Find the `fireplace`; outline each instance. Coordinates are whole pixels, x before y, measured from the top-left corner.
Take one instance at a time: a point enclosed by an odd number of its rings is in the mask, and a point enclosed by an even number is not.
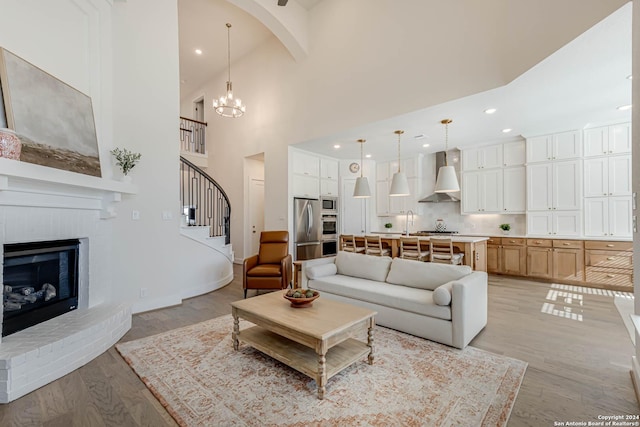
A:
[[[10,244],[4,245],[3,285],[3,313],[2,336],[6,336],[76,309],[78,305],[78,262],[80,241],[77,239]]]

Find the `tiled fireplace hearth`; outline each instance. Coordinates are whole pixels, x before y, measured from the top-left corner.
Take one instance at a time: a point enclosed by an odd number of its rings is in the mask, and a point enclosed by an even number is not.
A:
[[[111,274],[112,222],[107,219],[115,215],[114,202],[119,201],[122,193],[134,194],[136,190],[133,185],[46,168],[0,159],[0,259],[3,259],[4,246],[21,243],[78,240],[78,297],[76,309],[2,338],[0,344],[0,404],[12,401],[84,365],[105,351],[126,333],[131,326],[131,305],[111,293]],[[2,270],[0,267],[0,283],[3,283]]]

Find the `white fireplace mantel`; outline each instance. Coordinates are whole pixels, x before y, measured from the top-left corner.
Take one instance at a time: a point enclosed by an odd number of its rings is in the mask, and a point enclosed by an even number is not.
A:
[[[121,201],[122,194],[132,195],[137,194],[138,189],[136,185],[129,183],[91,176],[4,158],[0,158],[0,205],[11,206],[40,207],[50,207],[98,210],[102,219],[112,218],[116,216],[116,210],[112,203]]]

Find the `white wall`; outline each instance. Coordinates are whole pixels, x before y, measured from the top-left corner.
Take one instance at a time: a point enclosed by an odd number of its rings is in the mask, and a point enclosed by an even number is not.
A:
[[[266,205],[266,228],[281,229],[290,223],[291,201],[287,199],[287,145],[296,143],[483,91],[503,85],[564,44],[622,4],[624,0],[605,2],[601,0],[568,1],[575,8],[563,7],[558,17],[555,2],[546,0],[534,9],[521,10],[500,0],[479,3],[471,1],[449,2],[406,0],[399,2],[373,2],[366,0],[323,0],[309,12],[309,54],[307,59],[296,63],[277,39],[273,38],[233,64],[234,94],[247,104],[247,113],[241,119],[227,119],[216,116],[210,106],[212,98],[224,92],[226,76],[220,75],[193,93],[182,94],[182,112],[190,115],[192,99],[205,94],[208,150],[210,154],[209,171],[229,195],[233,210],[243,210],[242,158],[258,152],[265,152]],[[533,49],[520,53],[516,61],[502,49],[509,44],[507,29]],[[244,241],[241,218],[232,217],[232,244],[239,249]],[[550,30],[554,37],[537,38],[531,35]],[[522,25],[515,28],[506,22],[515,17]]]
[[[180,280],[190,267],[189,260],[179,252],[179,219],[178,168],[179,149],[178,140],[179,90],[177,9],[176,0],[134,0],[114,3],[108,0],[55,0],[43,2],[15,0],[0,0],[0,8],[3,23],[0,27],[0,45],[10,50],[67,83],[88,94],[93,100],[103,176],[108,178],[114,175],[110,150],[114,147],[125,147],[143,154],[141,161],[131,174],[140,191],[134,196],[123,196],[123,201],[116,206],[118,214],[116,219],[102,220],[109,231],[105,233],[110,254],[99,261],[108,274],[108,299],[126,299],[134,302],[134,310],[149,309],[180,302]],[[171,221],[162,221],[162,211],[170,211],[174,217]],[[140,221],[131,221],[131,210],[139,210]],[[146,288],[147,296],[140,298],[141,288]]]
[[[181,258],[179,250],[179,137],[178,133],[179,95],[177,6],[176,0],[136,0],[113,3],[114,126],[114,145],[127,147],[142,154],[142,159],[132,173],[134,181],[139,187],[139,194],[122,202],[119,208],[120,215],[114,221],[114,272],[113,293],[126,294],[135,301],[134,312],[180,302],[181,272],[190,269],[190,260]],[[162,221],[162,211],[172,212],[172,221]],[[140,220],[132,221],[131,210],[140,211]],[[141,298],[140,292],[145,287],[148,296]]]

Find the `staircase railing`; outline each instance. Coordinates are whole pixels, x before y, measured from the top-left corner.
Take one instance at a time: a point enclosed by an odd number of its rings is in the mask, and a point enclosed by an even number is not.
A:
[[[205,130],[207,123],[183,117],[180,117],[180,137],[181,151],[183,151],[201,154],[206,154]]]
[[[181,156],[180,161],[180,195],[184,213],[187,217],[187,224],[194,226],[209,226],[211,230],[211,236],[225,236],[225,244],[230,244],[230,215],[231,209],[228,196],[218,183],[201,169]]]

